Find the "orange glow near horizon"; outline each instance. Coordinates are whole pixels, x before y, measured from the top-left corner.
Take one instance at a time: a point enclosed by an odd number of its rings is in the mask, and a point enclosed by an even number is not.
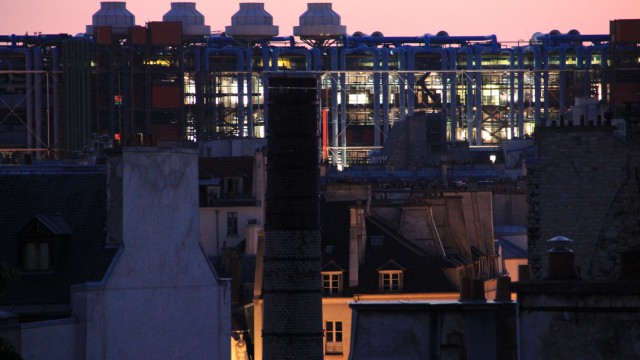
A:
[[[610,20],[640,18],[640,1],[629,0],[589,1],[568,0],[564,1],[540,0],[524,4],[508,0],[488,0],[474,3],[462,0],[431,2],[409,0],[392,3],[378,0],[337,0],[332,2],[334,11],[340,14],[342,25],[346,26],[349,34],[359,31],[369,34],[377,30],[388,36],[418,36],[427,33],[435,34],[442,29],[452,35],[497,35],[499,41],[506,44],[527,40],[536,32],[546,33],[555,29],[565,33],[574,28],[584,34],[608,34]],[[0,3],[0,35],[23,35],[27,33],[57,34],[62,33],[74,35],[85,32],[86,25],[91,25],[92,16],[100,7],[100,1],[74,0],[25,0],[13,2],[5,0]],[[293,35],[293,26],[299,25],[299,17],[306,9],[308,1],[264,0],[265,8],[273,17],[273,24],[279,26],[279,36]],[[238,10],[240,2],[214,1],[195,2],[197,10],[205,16],[205,24],[211,27],[212,32],[221,31],[231,23],[231,16]],[[143,25],[151,21],[161,21],[164,14],[169,11],[171,1],[131,0],[126,2],[126,7],[135,17],[136,25]]]

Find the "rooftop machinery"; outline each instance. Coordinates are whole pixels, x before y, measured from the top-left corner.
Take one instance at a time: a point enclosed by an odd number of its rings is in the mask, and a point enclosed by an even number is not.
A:
[[[357,32],[349,36],[330,3],[310,3],[291,36],[278,36],[279,30],[262,3],[242,3],[224,32],[212,33],[193,3],[173,3],[163,19],[138,27],[124,2],[104,2],[83,35],[0,36],[0,146],[3,152],[24,151],[39,157],[66,157],[100,140],[124,144],[156,144],[166,141],[189,141],[200,144],[215,139],[264,137],[268,116],[268,74],[273,72],[310,71],[320,72],[318,115],[324,161],[345,166],[352,162],[368,162],[371,151],[383,147],[395,124],[418,111],[438,114],[444,132],[442,138],[448,145],[462,140],[474,145],[498,143],[502,140],[532,136],[536,126],[571,121],[576,99],[589,99],[605,109],[610,100],[609,56],[611,43],[609,35],[581,35],[578,31],[537,33],[523,46],[503,47],[494,36],[451,36],[444,31],[416,36],[385,36],[378,32],[367,35]]]

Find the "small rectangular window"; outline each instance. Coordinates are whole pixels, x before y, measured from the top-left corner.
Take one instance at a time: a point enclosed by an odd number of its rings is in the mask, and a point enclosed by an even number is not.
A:
[[[50,244],[45,242],[28,242],[24,244],[23,253],[23,270],[28,271],[43,271],[50,270]]]
[[[227,235],[237,235],[238,233],[238,213],[236,212],[227,212]]]
[[[342,336],[343,330],[341,321],[325,321],[325,354],[343,354],[343,340]]]
[[[383,245],[384,240],[384,236],[378,235],[371,235],[370,238],[371,246],[379,247]]]
[[[403,277],[402,271],[380,271],[379,276],[379,290],[386,293],[391,292],[401,292],[403,287]]]
[[[322,272],[322,279],[323,295],[330,295],[337,296],[341,295],[342,287],[342,272]]]

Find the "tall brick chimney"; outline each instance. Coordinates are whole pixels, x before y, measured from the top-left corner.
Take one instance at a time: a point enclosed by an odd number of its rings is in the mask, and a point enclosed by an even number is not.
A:
[[[270,75],[269,80],[269,122],[267,126],[267,183],[266,192],[264,277],[263,292],[264,306],[263,329],[263,356],[264,360],[277,359],[323,359],[322,302],[320,272],[321,266],[319,220],[319,160],[317,118],[318,95],[317,90],[318,77],[314,74],[297,74],[285,73]]]

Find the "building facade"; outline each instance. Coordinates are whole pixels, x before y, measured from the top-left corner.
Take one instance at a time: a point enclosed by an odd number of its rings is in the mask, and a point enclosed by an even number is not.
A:
[[[348,166],[352,163],[365,162],[392,136],[394,125],[418,111],[432,112],[439,121],[443,145],[464,141],[471,145],[494,144],[503,140],[533,136],[536,125],[602,122],[619,117],[625,103],[639,101],[637,91],[640,82],[633,74],[638,68],[637,51],[636,20],[614,20],[610,34],[581,35],[577,30],[533,34],[529,42],[508,48],[492,35],[452,36],[445,31],[417,36],[385,36],[379,33],[349,35],[330,4],[311,4],[290,36],[278,36],[278,28],[262,4],[243,4],[223,33],[212,33],[193,3],[175,3],[160,21],[137,27],[123,2],[104,2],[83,35],[0,36],[0,82],[4,122],[0,131],[0,143],[8,161],[14,161],[23,152],[39,159],[81,153],[94,141],[125,144],[154,144],[179,141],[203,143],[213,139],[265,137],[268,121],[269,94],[268,73],[314,71],[320,75],[318,114],[323,159],[335,165]],[[254,6],[261,16],[245,17]]]

